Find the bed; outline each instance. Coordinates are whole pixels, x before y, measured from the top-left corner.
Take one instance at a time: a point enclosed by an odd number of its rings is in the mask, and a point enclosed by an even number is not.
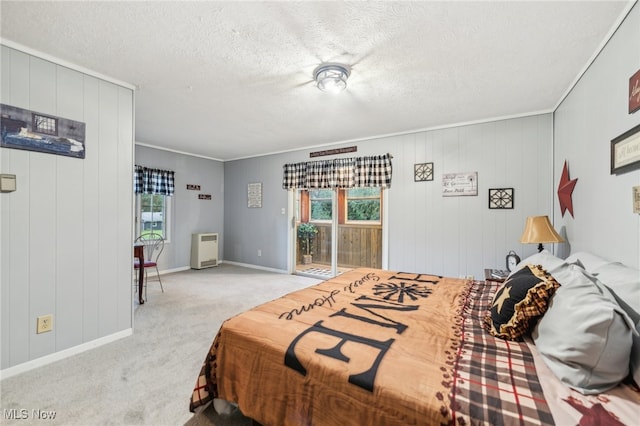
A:
[[[588,377],[575,371],[575,353],[565,356],[570,373],[566,374],[549,360],[565,349],[556,339],[566,340],[574,353],[576,345],[563,334],[590,335],[593,325],[586,325],[586,331],[575,332],[571,325],[579,322],[578,317],[559,325],[557,316],[565,316],[560,297],[575,300],[576,292],[562,293],[581,286],[570,282],[578,272],[593,283],[596,279],[577,258],[570,262],[558,259],[546,252],[524,260],[505,283],[467,280],[423,274],[360,268],[264,304],[224,321],[209,350],[191,395],[190,410],[195,413],[215,400],[233,403],[246,416],[263,425],[291,425],[528,424],[632,424],[637,421],[640,393],[633,381],[633,344],[637,344],[638,318],[633,319],[624,310],[613,307],[622,338],[594,344],[589,337],[586,358],[593,358],[593,345],[598,347],[597,365],[584,365]],[[510,304],[505,289],[532,271],[546,287],[547,301],[542,313],[528,317],[526,326],[493,328],[492,309]],[[640,282],[605,297],[611,305],[619,293],[632,298],[640,294]],[[564,329],[559,335],[545,341],[541,329]],[[491,335],[519,328],[525,331],[515,338]],[[528,301],[511,301],[513,306],[541,302],[529,292]],[[639,279],[638,270],[631,270],[631,279]],[[515,307],[509,321],[522,313]],[[611,373],[611,363],[621,371]],[[632,314],[640,309],[628,306]]]

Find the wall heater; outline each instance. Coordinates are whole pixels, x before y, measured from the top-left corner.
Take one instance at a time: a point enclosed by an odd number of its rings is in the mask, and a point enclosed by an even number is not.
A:
[[[201,233],[199,234],[192,234],[191,259],[191,269],[200,269],[217,266],[218,264],[218,233]]]

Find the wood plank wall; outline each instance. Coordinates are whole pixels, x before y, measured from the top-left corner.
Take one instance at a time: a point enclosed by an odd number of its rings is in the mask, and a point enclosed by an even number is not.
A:
[[[1,370],[132,328],[132,244],[133,90],[3,45],[2,50],[1,103],[84,122],[86,126],[85,144],[86,158],[82,159],[0,147],[1,172],[17,175],[17,191],[2,194],[1,241]],[[52,332],[36,334],[36,318],[52,313],[54,327]]]

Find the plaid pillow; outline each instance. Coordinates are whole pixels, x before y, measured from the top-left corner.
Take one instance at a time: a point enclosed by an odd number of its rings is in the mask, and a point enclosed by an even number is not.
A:
[[[538,318],[546,312],[549,300],[560,284],[539,265],[527,265],[509,277],[498,290],[494,296],[491,308],[484,318],[484,327],[491,335],[508,340],[516,340],[528,332],[535,324]]]

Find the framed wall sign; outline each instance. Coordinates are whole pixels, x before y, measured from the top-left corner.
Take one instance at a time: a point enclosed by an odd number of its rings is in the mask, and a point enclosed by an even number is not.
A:
[[[443,190],[442,194],[446,197],[451,196],[477,196],[478,194],[477,172],[467,172],[463,173],[453,173],[443,174]]]
[[[262,183],[258,182],[259,183],[249,183],[247,187],[248,208],[262,208]]]
[[[619,136],[615,138],[611,141],[611,174],[622,174],[640,168],[640,124]]]
[[[628,99],[629,114],[633,113],[640,110],[640,69],[629,79],[629,101]]]
[[[332,155],[346,153],[356,152],[357,150],[357,146],[352,146],[350,147],[333,149],[313,152],[310,153],[310,158],[314,158],[315,157]]]

